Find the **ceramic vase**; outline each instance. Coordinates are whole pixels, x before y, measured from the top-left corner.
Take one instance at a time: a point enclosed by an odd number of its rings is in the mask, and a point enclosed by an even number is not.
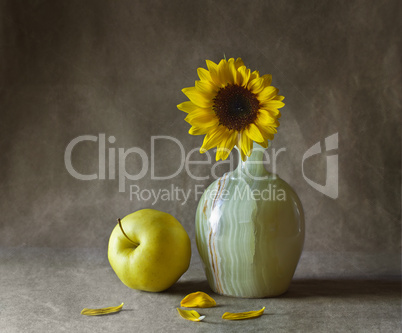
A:
[[[283,180],[278,175],[270,173],[263,166],[264,149],[255,143],[252,153],[244,163],[241,159],[236,170],[227,173],[212,183],[204,193],[199,202],[196,214],[196,240],[198,251],[204,264],[205,273],[211,289],[218,294],[240,297],[251,298],[273,297],[283,294],[289,287],[301,254],[304,242],[304,217],[302,205],[295,191]]]

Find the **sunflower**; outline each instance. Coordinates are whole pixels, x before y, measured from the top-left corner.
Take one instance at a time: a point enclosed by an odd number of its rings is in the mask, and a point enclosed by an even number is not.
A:
[[[252,152],[253,140],[265,148],[268,148],[268,140],[272,140],[279,124],[280,113],[278,109],[284,106],[283,96],[278,95],[279,90],[271,85],[272,75],[266,75],[260,76],[258,71],[251,72],[244,64],[241,58],[222,59],[218,64],[206,59],[208,70],[199,67],[197,71],[200,80],[195,81],[195,87],[183,88],[183,93],[191,100],[182,103],[177,106],[179,110],[189,113],[185,119],[192,126],[188,132],[192,135],[205,135],[200,152],[203,153],[212,148],[217,147],[216,160],[225,160],[236,144],[244,161]]]

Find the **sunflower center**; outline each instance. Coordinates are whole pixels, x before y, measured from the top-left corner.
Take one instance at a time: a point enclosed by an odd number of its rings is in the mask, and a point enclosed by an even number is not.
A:
[[[256,95],[244,87],[236,85],[229,85],[220,89],[213,100],[213,109],[221,124],[232,130],[241,131],[256,120],[260,106],[259,102]]]

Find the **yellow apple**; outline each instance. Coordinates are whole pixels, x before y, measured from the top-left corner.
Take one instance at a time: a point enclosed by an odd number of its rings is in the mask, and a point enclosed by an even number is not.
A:
[[[191,243],[188,234],[178,220],[169,214],[154,209],[143,209],[126,216],[116,225],[109,239],[108,252],[108,258],[111,266],[122,282],[130,288],[153,292],[164,291],[174,284],[189,267],[191,256]]]

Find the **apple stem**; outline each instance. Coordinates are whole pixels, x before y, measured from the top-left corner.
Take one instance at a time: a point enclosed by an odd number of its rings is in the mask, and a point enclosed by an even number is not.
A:
[[[122,227],[121,221],[120,217],[119,219],[117,219],[119,226],[124,236],[132,243],[137,247],[139,246],[139,244],[131,240],[124,231]]]

